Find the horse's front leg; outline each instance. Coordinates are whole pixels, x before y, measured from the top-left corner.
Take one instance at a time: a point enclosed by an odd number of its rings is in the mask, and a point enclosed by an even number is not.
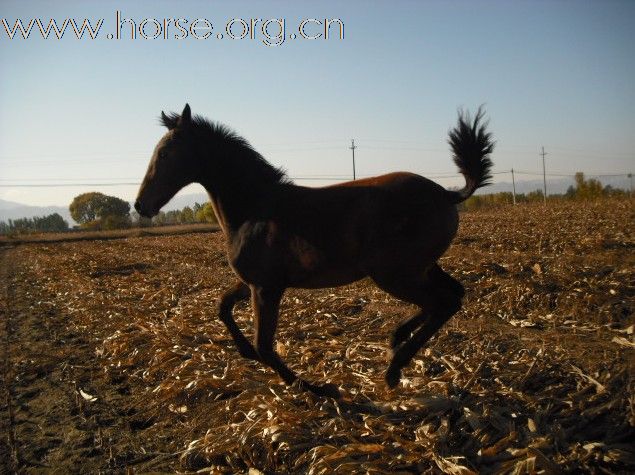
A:
[[[240,280],[227,292],[221,298],[219,313],[219,317],[226,326],[232,337],[236,345],[241,356],[253,360],[260,361],[260,357],[249,340],[244,335],[236,323],[233,317],[233,308],[239,302],[245,300],[249,297],[250,293],[249,287]]]
[[[321,396],[326,396],[338,399],[341,395],[334,384],[314,385],[298,377],[282,360],[274,348],[274,343],[279,314],[279,305],[284,289],[268,289],[252,286],[251,290],[252,302],[255,318],[255,345],[261,361],[276,371],[285,382],[290,385],[297,381],[300,388],[310,391]]]

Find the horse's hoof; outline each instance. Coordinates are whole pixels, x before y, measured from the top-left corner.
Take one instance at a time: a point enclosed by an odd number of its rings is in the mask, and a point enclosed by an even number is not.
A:
[[[401,376],[400,370],[393,369],[389,369],[386,374],[385,379],[388,386],[392,389],[396,387],[399,383]]]

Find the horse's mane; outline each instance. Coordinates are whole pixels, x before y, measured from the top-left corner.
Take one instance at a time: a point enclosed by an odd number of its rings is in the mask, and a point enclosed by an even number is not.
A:
[[[252,177],[259,181],[279,183],[291,183],[283,169],[272,166],[262,155],[253,148],[249,142],[229,127],[223,124],[209,120],[196,114],[192,119],[190,125],[192,131],[203,136],[219,149],[216,159],[223,160],[223,167],[225,171],[238,174],[248,179]],[[180,115],[172,113],[160,119],[166,127],[171,128],[179,121]]]

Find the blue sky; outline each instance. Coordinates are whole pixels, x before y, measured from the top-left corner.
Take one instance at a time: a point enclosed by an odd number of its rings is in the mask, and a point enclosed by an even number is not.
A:
[[[32,18],[64,20],[104,19],[98,38],[77,40],[69,27],[63,39],[42,39],[36,26],[29,39],[8,39],[4,26],[0,26],[0,198],[30,204],[67,204],[80,192],[96,190],[132,200],[138,190],[135,185],[15,187],[19,184],[102,183],[132,183],[141,181],[154,145],[164,132],[156,120],[161,111],[180,111],[188,101],[194,112],[232,126],[271,162],[286,169],[300,184],[317,185],[319,177],[344,177],[351,174],[350,138],[356,141],[357,174],[363,176],[404,169],[429,176],[446,186],[461,185],[461,178],[441,176],[455,174],[445,139],[460,107],[473,109],[485,103],[497,144],[494,156],[495,170],[541,171],[540,146],[546,146],[548,173],[618,174],[635,171],[635,1],[392,1],[356,2],[248,1],[118,2],[104,1],[48,2],[3,0],[0,16],[12,27],[19,17],[26,25]],[[145,19],[183,18],[191,21],[204,17],[214,25],[209,39],[128,39],[126,26],[121,40],[105,38],[115,31],[115,11],[139,24]],[[216,39],[233,18],[285,19],[286,41],[277,47],[267,47],[259,30],[254,39]],[[339,19],[344,23],[345,37],[310,40],[289,38],[303,19]],[[509,182],[510,175],[500,173],[495,179]],[[195,185],[184,192],[196,192],[202,189]]]

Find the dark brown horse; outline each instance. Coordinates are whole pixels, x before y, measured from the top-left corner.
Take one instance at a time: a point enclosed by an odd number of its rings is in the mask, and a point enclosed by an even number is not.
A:
[[[399,382],[401,370],[419,350],[461,306],[464,289],[461,284],[441,269],[437,262],[451,243],[458,226],[457,205],[490,180],[492,141],[482,122],[483,114],[480,108],[474,119],[460,112],[457,126],[448,135],[455,162],[467,181],[463,190],[451,191],[417,174],[400,172],[319,188],[309,188],[292,184],[279,169],[273,167],[243,139],[224,126],[191,115],[190,106],[186,105],[181,115],[162,113],[161,118],[168,131],[156,146],[134,207],[143,216],[152,217],[183,187],[193,182],[200,183],[207,190],[226,240],[229,262],[239,280],[221,299],[220,318],[228,328],[242,356],[262,362],[276,371],[288,385],[299,378],[281,359],[275,350],[274,342],[281,298],[286,288],[320,288],[344,285],[369,276],[382,289],[397,298],[418,305],[421,311],[395,328],[391,343],[393,355],[385,377],[391,388]],[[253,345],[244,336],[231,315],[234,305],[251,296],[256,336]],[[321,395],[339,397],[339,391],[333,384],[317,385],[300,379],[299,386]]]

